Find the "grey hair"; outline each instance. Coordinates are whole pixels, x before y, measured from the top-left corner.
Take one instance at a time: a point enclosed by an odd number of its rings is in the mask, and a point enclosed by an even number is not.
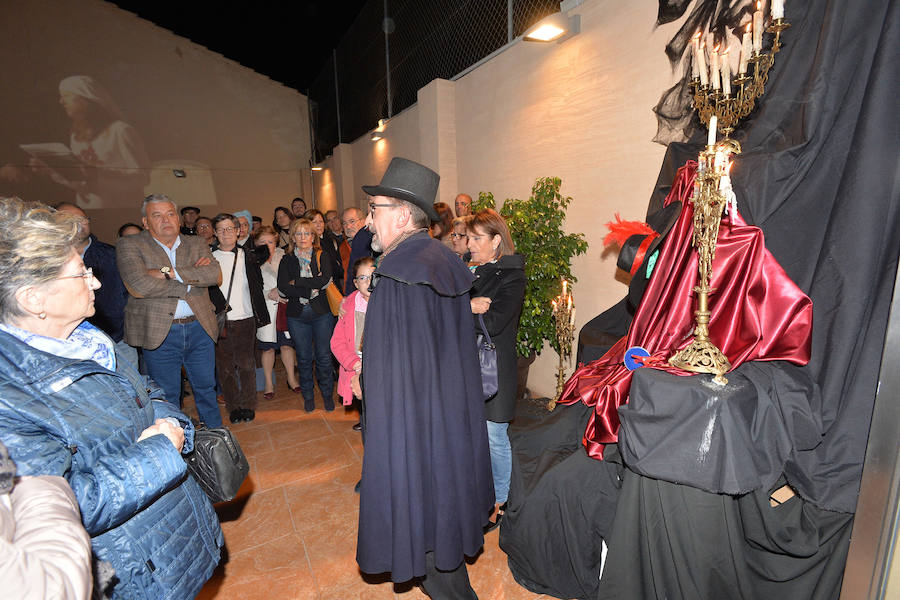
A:
[[[18,306],[15,294],[22,287],[44,284],[55,279],[72,256],[80,232],[79,217],[63,212],[59,212],[48,206],[33,202],[25,202],[18,198],[0,198],[0,322],[11,324],[26,313]]]
[[[141,213],[143,217],[147,216],[146,208],[148,204],[155,203],[171,203],[175,209],[176,213],[179,210],[177,205],[174,200],[173,200],[165,194],[152,194],[145,197],[143,200],[141,208]]]
[[[350,211],[354,211],[357,219],[364,219],[365,215],[364,211],[360,208],[355,206],[350,206],[352,207],[345,208],[342,213],[342,218]]]
[[[409,210],[412,223],[417,228],[426,228],[430,227],[432,221],[428,215],[418,206],[408,201],[391,198],[394,200],[401,206],[406,206]]]

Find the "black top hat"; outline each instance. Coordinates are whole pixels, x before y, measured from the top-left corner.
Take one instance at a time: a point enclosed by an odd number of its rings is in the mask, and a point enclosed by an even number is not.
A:
[[[647,223],[657,234],[653,236],[647,235],[633,235],[627,238],[620,251],[617,262],[618,267],[631,273],[633,277],[629,286],[628,300],[634,308],[638,306],[649,281],[646,265],[665,238],[680,215],[682,208],[682,202],[675,201],[653,214],[647,217]]]
[[[435,172],[420,164],[401,157],[395,157],[391,161],[380,182],[377,186],[362,186],[363,191],[370,196],[386,196],[410,202],[421,208],[432,221],[440,221],[439,217],[433,206],[440,180],[440,176]]]

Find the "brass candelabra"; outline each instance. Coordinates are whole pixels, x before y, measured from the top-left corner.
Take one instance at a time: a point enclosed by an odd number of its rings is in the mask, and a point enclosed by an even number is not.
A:
[[[714,291],[710,286],[712,274],[712,262],[715,256],[717,238],[722,215],[729,201],[730,181],[728,173],[731,154],[741,151],[739,145],[733,140],[727,140],[718,146],[709,145],[700,153],[692,200],[694,209],[692,245],[697,249],[699,278],[698,284],[694,289],[698,296],[698,306],[695,312],[696,324],[694,331],[695,337],[691,344],[674,355],[668,361],[671,365],[691,372],[715,374],[714,381],[723,385],[728,382],[724,375],[732,367],[727,358],[710,339],[708,325],[710,320],[709,295]]]
[[[740,72],[734,79],[730,79],[730,68],[723,68],[721,72],[723,78],[721,87],[702,83],[700,77],[694,77],[691,82],[693,89],[693,106],[697,110],[701,123],[708,123],[713,115],[717,116],[719,127],[727,138],[735,128],[739,121],[751,113],[755,106],[756,100],[764,93],[769,71],[774,64],[775,56],[781,48],[780,33],[791,26],[782,18],[773,19],[766,31],[774,34],[771,50],[767,52],[761,50],[752,52],[748,58],[746,72]],[[730,80],[730,85],[726,84],[725,79]],[[729,60],[725,54],[723,60]]]
[[[552,312],[554,319],[556,341],[559,347],[559,361],[557,371],[557,383],[555,396],[548,404],[548,410],[552,412],[560,398],[566,381],[566,372],[567,364],[571,364],[572,352],[572,343],[574,339],[575,327],[575,308],[572,293],[567,281],[562,279],[562,293],[552,301]]]

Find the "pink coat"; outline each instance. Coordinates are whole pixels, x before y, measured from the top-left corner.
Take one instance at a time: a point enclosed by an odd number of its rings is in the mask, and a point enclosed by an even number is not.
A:
[[[360,291],[356,290],[349,295],[342,301],[343,316],[339,318],[334,330],[330,343],[332,352],[340,364],[338,384],[338,392],[345,406],[352,404],[353,398],[351,387],[351,379],[355,372],[355,367],[361,360],[355,350],[355,301]]]

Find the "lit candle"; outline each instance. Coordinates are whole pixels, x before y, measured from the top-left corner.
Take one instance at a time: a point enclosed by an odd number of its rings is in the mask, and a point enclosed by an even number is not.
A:
[[[699,52],[699,44],[700,32],[698,32],[691,38],[692,46],[692,75],[694,79],[699,78],[699,60],[698,56]]]
[[[710,57],[710,73],[712,89],[716,90],[720,89],[719,72],[719,58],[718,45],[712,51]]]
[[[570,324],[574,329],[575,319],[575,309],[573,305],[570,315]]]
[[[758,54],[761,53],[762,47],[763,19],[763,14],[761,8],[761,2],[757,2],[757,9],[753,15],[753,51]]]
[[[717,115],[712,115],[710,119],[707,146],[714,146],[716,142],[717,132]]]
[[[556,300],[553,300],[552,303],[552,312],[555,314],[557,311],[557,304]]]
[[[700,76],[701,85],[706,86],[708,83],[708,79],[707,70],[705,62],[705,46],[699,46],[697,57],[698,61],[698,68]]]
[[[778,19],[782,19],[784,16],[784,10],[785,0],[772,0],[771,9],[771,16],[773,20]]]
[[[562,281],[562,297],[565,297],[566,295],[567,286],[567,282],[564,278]]]
[[[739,66],[739,74],[742,75],[746,74],[748,62],[751,51],[751,32],[752,24],[748,22],[748,23],[743,34]]]
[[[721,56],[721,69],[722,87],[723,93],[727,96],[731,96],[731,75],[728,49],[724,51]]]
[[[567,301],[567,311],[571,311],[572,307],[572,299],[571,295],[569,295]]]

